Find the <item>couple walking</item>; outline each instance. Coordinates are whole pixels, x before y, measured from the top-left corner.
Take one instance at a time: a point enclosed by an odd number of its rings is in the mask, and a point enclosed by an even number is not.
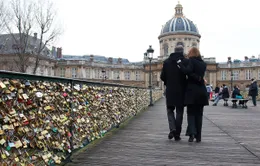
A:
[[[188,60],[184,56],[184,50],[182,46],[177,46],[174,53],[171,54],[164,62],[161,74],[161,79],[166,87],[166,97],[167,113],[170,132],[168,136],[169,140],[173,138],[177,141],[181,140],[180,133],[181,135],[183,117],[184,107],[187,106],[187,114],[188,126],[186,131],[186,135],[189,136],[189,142],[193,142],[196,137],[196,142],[201,142],[201,135],[203,112],[204,105],[208,105],[207,91],[204,82],[204,76],[206,69],[206,63],[202,59],[199,50],[195,47],[190,50],[188,54]],[[176,108],[176,118],[174,111]]]

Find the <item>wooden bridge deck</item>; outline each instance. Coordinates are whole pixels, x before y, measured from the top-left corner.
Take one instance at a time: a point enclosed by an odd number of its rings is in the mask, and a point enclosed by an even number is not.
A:
[[[188,137],[184,136],[187,120],[185,115],[183,124],[182,139],[179,143],[172,140],[168,140],[168,126],[165,107],[165,99],[160,99],[155,105],[132,120],[124,127],[120,129],[108,137],[103,139],[98,145],[73,157],[71,163],[67,164],[69,166],[82,165],[80,166],[89,165],[94,166],[99,165],[118,166],[141,166],[146,165],[171,166],[175,165],[182,166],[192,165],[193,166],[203,165],[208,166],[225,166],[236,165],[255,166],[260,165],[260,111],[259,107],[250,107],[250,100],[248,109],[233,109],[229,107],[225,107],[221,104],[216,107],[211,106],[205,107],[203,123],[202,143],[188,143]]]

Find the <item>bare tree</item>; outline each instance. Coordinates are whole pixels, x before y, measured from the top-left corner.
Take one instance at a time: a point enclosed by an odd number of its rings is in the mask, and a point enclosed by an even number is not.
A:
[[[46,56],[49,50],[47,48],[54,40],[59,34],[59,29],[55,27],[54,23],[55,23],[56,12],[55,11],[52,3],[47,0],[40,0],[36,3],[31,0],[11,0],[10,10],[12,23],[10,24],[5,24],[9,33],[11,34],[13,42],[14,42],[13,49],[18,58],[15,58],[14,61],[18,68],[20,72],[26,72],[28,67],[31,66],[33,67],[33,74],[36,74],[37,68],[39,67],[41,56]],[[38,40],[36,36],[32,37],[33,32],[40,35]],[[33,62],[30,61],[30,57],[34,57],[36,60]]]
[[[6,20],[8,15],[4,1],[5,0],[0,0],[0,31],[1,33],[4,29],[5,25],[5,20]]]
[[[10,6],[10,10],[11,18],[12,22],[8,24],[7,20],[5,24],[8,31],[12,37],[12,42],[9,44],[12,44],[12,51],[13,49],[16,56],[14,59],[15,64],[16,64],[19,71],[25,73],[29,65],[29,54],[28,50],[29,44],[29,40],[33,25],[34,20],[33,13],[33,3],[31,2],[27,3],[27,1],[16,0],[12,0]]]
[[[37,48],[37,53],[36,60],[33,72],[33,74],[36,74],[37,69],[39,66],[40,60],[40,56],[43,55],[41,54],[46,55],[46,47],[50,45],[60,34],[61,31],[59,27],[55,25],[56,12],[53,6],[53,3],[47,0],[44,1],[40,0],[38,2],[38,4],[35,9],[36,26],[39,32],[39,44]]]

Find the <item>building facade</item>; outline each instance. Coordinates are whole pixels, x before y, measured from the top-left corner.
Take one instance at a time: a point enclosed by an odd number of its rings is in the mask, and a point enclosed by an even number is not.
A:
[[[159,39],[160,47],[160,59],[166,59],[173,51],[174,53],[174,48],[179,45],[182,45],[184,48],[184,53],[186,54],[189,52],[190,48],[195,47],[199,48],[200,40],[201,36],[199,33],[197,26],[189,19],[184,16],[183,12],[183,8],[181,4],[177,4],[175,8],[175,15],[168,21],[166,23],[162,28],[161,32],[158,38]]]
[[[115,83],[136,86],[145,87],[149,87],[149,79],[150,67],[149,60],[144,58],[142,62],[132,63],[126,59],[107,57],[95,55],[85,55],[81,56],[63,55],[61,48],[52,47],[52,51],[46,48],[40,56],[40,63],[36,73],[37,75],[54,76],[81,79],[91,81]],[[183,8],[181,4],[177,4],[175,8],[175,15],[163,26],[158,38],[160,47],[160,55],[152,60],[151,64],[152,76],[152,87],[162,89],[164,88],[163,83],[160,79],[160,75],[164,60],[172,53],[177,45],[183,45],[185,54],[193,47],[200,48],[200,40],[201,36],[197,27],[192,21],[184,16],[183,12]],[[232,60],[230,59],[223,63],[216,63],[215,58],[203,58],[207,65],[207,69],[205,75],[205,80],[214,87],[224,84],[231,86],[231,72],[232,74],[232,85],[239,85],[242,90],[249,86],[251,78],[255,78],[260,80],[260,58],[253,57],[249,58],[247,57],[243,60]],[[15,51],[20,47],[14,41],[14,36],[6,34],[7,35],[0,35],[0,70],[6,70],[19,72],[19,68],[17,68],[17,63],[19,59]],[[36,58],[34,52],[38,42],[37,33],[32,36],[28,36],[29,44],[24,57],[27,61],[26,73],[33,74],[33,68]],[[18,38],[20,36],[14,35]]]
[[[0,35],[0,70],[5,70],[19,72],[23,72],[32,74],[35,66],[36,59],[39,58],[39,63],[36,72],[36,74],[41,75],[45,75],[54,76],[55,74],[56,57],[53,56],[50,50],[46,47],[45,46],[37,56],[37,54],[38,48],[39,50],[40,41],[37,37],[37,33],[33,33],[35,34],[33,36],[29,36],[24,34],[6,34]]]
[[[73,56],[65,55],[61,58],[57,59],[56,69],[55,72],[57,76],[64,77],[74,78],[92,81],[103,82],[116,83],[135,86],[139,86],[144,87],[145,83],[144,75],[143,64],[142,62],[138,63],[130,63],[127,59],[117,58],[113,58],[111,57],[107,58],[103,56],[91,55],[77,56]]]
[[[217,85],[220,86],[224,84],[228,85],[230,87],[232,82],[232,86],[236,85],[240,87],[240,89],[245,89],[249,87],[252,78],[257,79],[259,82],[260,78],[260,59],[253,56],[250,58],[246,56],[243,60],[238,60],[236,59],[232,61],[230,56],[226,63],[220,63],[218,64],[217,81]]]
[[[170,54],[174,52],[174,48],[179,45],[182,45],[184,48],[184,54],[187,54],[192,47],[200,48],[200,40],[201,36],[197,27],[195,23],[184,16],[183,10],[183,6],[181,4],[177,4],[175,8],[175,13],[173,17],[162,26],[161,32],[158,38],[160,47],[160,54],[157,59],[152,60],[152,76],[154,76],[152,80],[158,79],[155,81],[160,88],[163,88],[163,84],[160,80],[160,74],[164,60],[168,58]],[[217,64],[215,58],[206,58],[202,57],[207,64],[207,70],[205,76],[205,78],[210,85],[216,86],[217,82]],[[146,74],[145,77],[147,81],[149,77],[149,64],[147,59],[144,59],[145,65],[144,69]],[[146,82],[146,86],[148,86],[148,82]]]

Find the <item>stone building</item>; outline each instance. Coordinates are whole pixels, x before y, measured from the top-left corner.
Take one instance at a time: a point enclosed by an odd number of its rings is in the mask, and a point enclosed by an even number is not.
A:
[[[99,82],[101,81],[103,82],[118,83],[127,85],[140,86],[144,87],[145,83],[144,77],[143,66],[142,62],[136,63],[130,63],[127,59],[117,58],[113,58],[111,57],[107,58],[103,56],[91,55],[77,56],[73,56],[65,55],[61,58],[57,59],[57,63],[55,72],[57,76],[63,77],[67,77]]]
[[[85,55],[81,56],[67,55],[63,55],[61,48],[52,47],[52,51],[46,48],[40,56],[41,59],[39,67],[36,74],[41,75],[54,76],[81,79],[99,82],[107,82],[144,87],[149,87],[149,71],[150,67],[148,59],[143,59],[143,61],[134,63],[130,62],[126,59],[109,57],[94,55]],[[163,62],[174,50],[177,45],[183,45],[186,55],[191,47],[200,47],[200,40],[201,36],[197,27],[194,22],[184,16],[183,12],[183,8],[181,4],[177,4],[175,8],[175,15],[163,26],[158,38],[160,47],[160,55],[152,60],[151,66],[152,74],[152,87],[162,89],[164,88],[163,83],[160,79],[160,75],[163,63]],[[253,78],[260,80],[260,58],[253,57],[249,58],[247,57],[243,60],[232,60],[222,63],[216,63],[215,58],[208,58],[202,57],[207,64],[207,70],[205,76],[206,81],[214,87],[224,84],[231,85],[231,70],[233,74],[232,79],[233,85],[239,85],[241,89],[245,89],[250,83],[250,79]],[[13,36],[7,34],[5,35],[0,35],[0,70],[19,71],[16,62],[20,59],[17,59],[16,50],[20,46],[15,43]],[[26,73],[32,73],[35,56],[34,52],[38,42],[37,33],[33,36],[29,36],[29,45],[26,49],[28,60],[26,71]],[[15,38],[19,39],[19,35],[15,34]]]
[[[153,82],[156,82],[158,87],[163,88],[163,84],[160,80],[160,75],[164,60],[169,57],[170,54],[174,52],[174,48],[179,45],[182,45],[184,48],[184,52],[186,55],[193,46],[199,48],[200,44],[200,40],[201,36],[197,27],[195,23],[189,19],[185,17],[183,12],[183,8],[181,4],[177,4],[175,8],[175,13],[173,17],[163,25],[161,32],[158,38],[160,46],[160,54],[157,58],[152,61],[152,68],[153,72],[152,77]],[[205,75],[205,79],[206,79],[208,83],[214,86],[216,85],[217,77],[217,64],[215,58],[206,58],[202,57],[207,64],[207,70]],[[146,75],[145,76],[145,80],[148,80],[149,76],[149,64],[147,59],[144,59],[145,64],[144,67]],[[148,81],[146,81],[146,86],[148,86]]]
[[[246,56],[245,56],[244,60],[232,60],[230,56],[227,62],[222,63],[218,63],[217,78],[217,85],[220,86],[224,84],[228,85],[230,87],[232,81],[232,85],[238,85],[241,89],[245,89],[249,87],[252,78],[256,79],[259,81],[260,79],[260,57],[256,58],[257,57],[253,56],[250,58]],[[258,84],[259,86],[259,82],[258,81]]]
[[[184,52],[187,54],[190,48],[195,47],[199,47],[201,35],[199,33],[197,26],[189,19],[184,16],[183,12],[183,8],[181,4],[177,4],[175,8],[175,15],[168,21],[166,23],[162,28],[160,36],[158,37],[160,44],[160,57],[158,58],[166,59],[173,51],[174,53],[174,48],[178,45],[182,45],[184,48]]]
[[[23,72],[32,74],[33,72],[34,67],[36,59],[36,56],[38,56],[40,60],[39,63],[36,73],[36,74],[41,75],[45,75],[54,76],[54,70],[56,62],[56,57],[52,56],[51,51],[46,47],[41,51],[40,55],[36,55],[37,50],[39,46],[40,41],[37,37],[37,33],[34,33],[34,36],[27,36],[24,34],[6,34],[0,35],[0,70],[5,70],[19,72]]]

